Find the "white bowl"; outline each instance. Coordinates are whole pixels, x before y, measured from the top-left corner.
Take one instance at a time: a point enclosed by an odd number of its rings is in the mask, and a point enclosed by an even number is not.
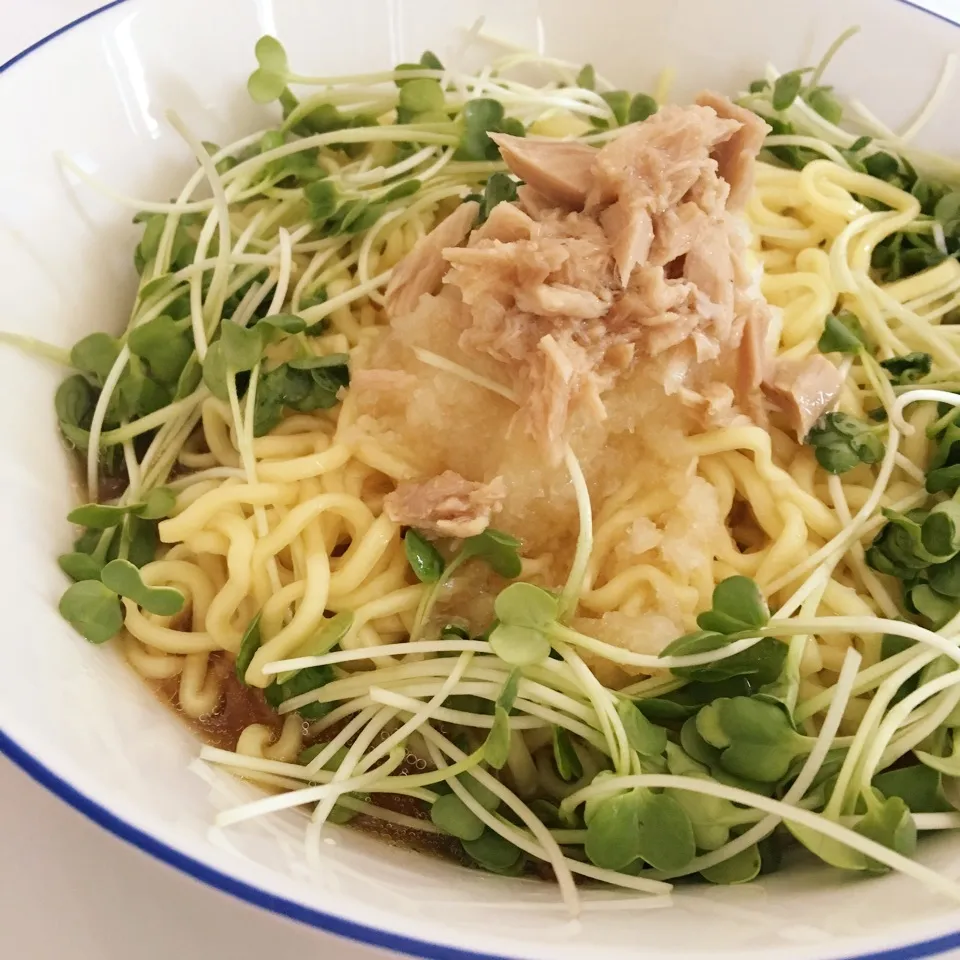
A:
[[[0,419],[1,610],[0,749],[55,793],[112,832],[202,881],[271,910],[367,943],[433,958],[492,957],[609,960],[628,957],[915,958],[960,946],[960,913],[935,895],[898,875],[864,881],[810,865],[742,888],[679,888],[669,909],[649,909],[649,899],[603,905],[610,895],[592,894],[579,922],[566,919],[551,886],[497,878],[386,846],[353,831],[331,828],[321,875],[309,876],[302,860],[297,817],[211,836],[209,825],[222,793],[244,789],[227,778],[206,782],[190,767],[198,746],[187,728],[151,697],[115,651],[86,645],[58,616],[55,605],[64,585],[54,557],[68,545],[72,471],[58,440],[51,399],[60,374],[47,366],[2,349],[0,379],[6,386]],[[443,56],[458,44],[463,29],[483,13],[491,33],[572,60],[595,62],[617,82],[649,90],[660,67],[676,67],[678,100],[706,85],[733,92],[771,60],[787,69],[812,62],[843,29],[859,22],[864,31],[840,54],[830,80],[863,99],[893,127],[905,121],[937,80],[946,53],[960,46],[958,27],[900,0],[588,0],[355,0],[337,5],[309,0],[117,0],[0,68],[0,126],[6,133],[0,164],[1,326],[67,345],[87,331],[120,326],[134,292],[132,213],[64,177],[53,155],[62,149],[119,192],[164,199],[193,164],[162,114],[171,106],[203,137],[220,142],[261,127],[269,111],[251,104],[244,90],[258,36],[274,32],[284,41],[293,63],[308,72],[357,72],[411,59],[428,46]],[[920,846],[923,862],[959,875],[960,838],[944,836]],[[959,152],[960,135],[948,102],[925,133],[929,146]]]

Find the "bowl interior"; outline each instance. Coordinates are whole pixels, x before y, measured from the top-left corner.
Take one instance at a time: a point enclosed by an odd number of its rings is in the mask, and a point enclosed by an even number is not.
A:
[[[910,119],[937,82],[946,54],[960,44],[960,29],[897,0],[724,0],[646,0],[642,3],[508,0],[357,0],[333,7],[310,0],[127,0],[43,46],[0,76],[0,121],[17,135],[0,155],[3,328],[65,345],[96,329],[117,329],[125,320],[134,290],[132,206],[98,193],[63,170],[56,156],[61,150],[117,194],[164,199],[193,167],[188,151],[164,118],[173,108],[202,139],[224,142],[263,126],[272,111],[252,104],[244,91],[257,37],[271,32],[283,39],[292,63],[307,73],[359,72],[415,58],[425,47],[470,66],[502,48],[482,42],[463,50],[464,29],[483,14],[489,35],[573,61],[590,61],[628,88],[652,90],[662,68],[675,70],[672,98],[683,102],[704,86],[732,92],[760,73],[768,60],[785,69],[812,63],[842,30],[857,22],[864,27],[831,67],[831,82],[859,97],[894,128]],[[75,499],[73,469],[58,440],[51,400],[60,372],[4,348],[0,353],[0,381],[7,384],[0,417],[0,521],[5,548],[0,556],[0,602],[7,618],[0,645],[10,669],[0,672],[0,727],[9,742],[140,836],[140,843],[228,890],[343,933],[431,956],[458,956],[457,948],[477,954],[524,958],[612,958],[643,955],[841,957],[924,940],[960,929],[960,912],[914,882],[895,875],[866,882],[802,865],[746,888],[680,888],[670,909],[618,893],[593,892],[579,921],[568,920],[549,886],[483,875],[387,846],[349,830],[330,828],[321,871],[309,871],[301,854],[303,819],[295,815],[212,834],[209,828],[215,806],[244,795],[248,788],[193,763],[198,745],[187,729],[150,695],[115,650],[93,648],[74,635],[55,610],[64,581],[54,559],[71,541],[65,515]],[[960,839],[944,836],[921,843],[921,861],[956,876]],[[949,122],[949,98],[923,134],[929,147],[960,151],[960,130]]]

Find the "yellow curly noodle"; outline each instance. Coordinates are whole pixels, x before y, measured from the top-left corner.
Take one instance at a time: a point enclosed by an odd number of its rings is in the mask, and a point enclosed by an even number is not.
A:
[[[882,181],[852,171],[831,160],[817,160],[796,171],[758,163],[756,188],[747,210],[753,237],[753,252],[763,269],[760,289],[779,315],[770,343],[780,357],[802,358],[816,351],[826,316],[838,307],[852,310],[879,345],[881,358],[917,350],[931,352],[940,363],[953,365],[956,350],[935,325],[960,287],[960,272],[954,260],[884,288],[868,277],[872,251],[882,240],[916,220],[920,206],[914,197]],[[841,477],[828,477],[818,469],[811,450],[776,428],[732,427],[708,432],[690,441],[700,455],[699,473],[715,487],[728,520],[735,497],[749,504],[760,535],[742,552],[731,536],[717,557],[718,578],[736,572],[755,578],[775,608],[789,602],[791,591],[811,569],[802,563],[847,528],[853,513],[868,501],[879,469],[862,466]],[[819,601],[805,604],[806,614],[897,616],[897,606],[885,587],[863,561],[862,536],[855,540],[818,591]],[[831,635],[817,639],[817,651],[810,644],[801,663],[804,699],[836,682],[845,648],[853,642],[868,665],[878,658],[878,636]],[[926,407],[915,407],[907,418],[917,431],[906,439],[879,503],[898,507],[916,496],[928,448],[923,429],[936,415]],[[861,418],[869,407],[892,406],[892,393],[883,378],[857,361],[849,369],[839,408]],[[870,212],[854,195],[879,199],[892,209],[878,213]],[[849,721],[863,710],[856,697],[849,703]]]
[[[179,492],[176,515],[161,524],[160,539],[171,546],[165,557],[142,568],[145,583],[177,587],[187,599],[187,612],[176,618],[154,616],[126,600],[124,650],[131,665],[148,680],[179,680],[176,703],[187,716],[201,719],[215,712],[223,694],[208,657],[217,650],[236,656],[245,627],[260,609],[263,644],[245,678],[253,686],[265,686],[271,678],[259,671],[264,663],[298,655],[322,623],[324,611],[352,611],[354,623],[341,645],[347,649],[396,642],[409,634],[422,587],[410,584],[398,526],[381,513],[382,498],[398,480],[415,476],[414,469],[369,444],[353,445],[344,439],[354,419],[349,397],[337,411],[290,415],[268,435],[252,440],[254,484],[241,474],[242,445],[229,404],[209,396],[202,402],[199,427],[177,457],[181,467],[194,472]],[[351,292],[370,275],[388,271],[437,220],[437,204],[417,203],[411,214],[366,235],[362,270],[343,241],[315,255],[302,270],[292,297],[312,284],[325,286],[330,303],[342,302],[329,311],[330,332],[309,342],[318,355],[358,349],[370,328],[383,323],[377,295],[352,299]],[[294,714],[285,719],[279,738],[272,745],[273,730],[259,723],[240,732],[237,753],[291,762],[300,751],[304,731]],[[231,469],[238,475],[202,480],[204,470]],[[266,534],[257,529],[255,510],[264,511]],[[277,590],[270,581],[271,565],[278,571]]]

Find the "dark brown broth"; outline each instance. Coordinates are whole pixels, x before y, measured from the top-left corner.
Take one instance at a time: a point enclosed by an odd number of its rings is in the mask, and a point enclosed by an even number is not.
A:
[[[267,703],[262,692],[241,683],[234,672],[232,660],[220,652],[210,656],[210,669],[215,671],[220,683],[221,696],[216,712],[199,718],[190,717],[180,710],[177,698],[180,677],[149,683],[161,700],[172,709],[198,736],[203,742],[217,748],[233,751],[243,730],[251,724],[262,724],[268,727],[276,738],[282,726],[282,720]],[[456,838],[420,831],[363,814],[359,814],[350,821],[350,825],[399,847],[468,863]],[[370,796],[370,803],[418,819],[429,819],[429,815],[421,803],[413,798],[390,794],[375,794]],[[406,762],[399,771],[401,775],[418,771]],[[337,731],[332,728],[324,733],[331,738]]]

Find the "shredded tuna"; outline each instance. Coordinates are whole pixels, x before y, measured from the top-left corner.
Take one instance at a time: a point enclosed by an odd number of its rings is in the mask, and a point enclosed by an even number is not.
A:
[[[517,204],[522,211],[535,220],[539,220],[546,214],[554,210],[556,205],[543,195],[539,193],[527,184],[522,184],[517,191]]]
[[[766,348],[765,343],[768,324],[768,318],[765,306],[761,301],[754,300],[748,303],[745,313],[745,325],[737,356],[736,396],[740,408],[757,423],[764,424],[766,420],[761,387],[765,372],[766,358]]]
[[[754,161],[765,127],[748,113],[711,93],[694,107],[665,107],[647,121],[630,126],[599,150],[584,143],[493,135],[511,172],[523,180],[516,204],[500,203],[461,246],[474,214],[457,212],[420,243],[398,267],[388,290],[388,303],[399,337],[403,312],[435,311],[438,335],[464,359],[512,391],[519,399],[518,423],[539,442],[553,463],[560,458],[568,424],[577,410],[599,422],[607,416],[604,395],[639,367],[708,423],[724,422],[743,414],[763,423],[764,407],[760,386],[765,364],[766,305],[752,293],[744,241],[727,207],[750,189]]]
[[[428,234],[420,239],[406,257],[395,267],[385,292],[386,309],[389,315],[394,316],[407,313],[414,308],[422,295],[436,292],[439,288],[447,266],[442,254],[443,249],[459,245],[468,235],[479,211],[479,205],[472,200],[460,206]]]
[[[832,407],[840,393],[842,378],[839,369],[820,354],[814,354],[803,360],[777,360],[771,377],[763,382],[764,391],[771,400],[784,414],[790,426],[801,440],[805,437],[821,415]]]
[[[490,138],[497,143],[504,160],[514,174],[552,203],[576,209],[582,208],[592,181],[591,170],[598,151],[594,147],[575,141],[551,141],[493,133]]]
[[[751,111],[736,105],[721,95],[710,91],[705,91],[697,97],[697,104],[714,109],[719,117],[739,122],[740,128],[730,139],[716,145],[712,154],[718,165],[719,175],[729,184],[730,192],[727,207],[732,210],[737,211],[744,209],[753,186],[755,159],[770,128],[767,124]]]
[[[507,487],[499,476],[487,484],[467,480],[454,471],[448,470],[441,474],[424,481],[400,483],[396,490],[384,498],[384,510],[388,517],[395,522],[446,537],[465,538],[482,533],[488,527],[492,515],[500,511]]]
[[[536,231],[536,225],[534,219],[514,204],[507,202],[501,202],[495,206],[484,223],[474,231],[471,240],[476,241],[487,239],[505,242],[512,242],[525,239],[529,240]]]
[[[612,245],[621,281],[625,286],[634,266],[647,260],[654,239],[656,217],[679,205],[689,194],[705,214],[721,214],[726,189],[718,184],[716,161],[711,159],[709,150],[733,136],[740,123],[719,118],[714,110],[706,107],[665,107],[646,122],[634,125],[598,152],[592,171],[593,179],[587,201],[587,210],[601,211],[600,218]]]
[[[683,278],[697,288],[712,305],[710,312],[718,341],[729,340],[734,318],[734,272],[730,239],[730,228],[724,220],[717,219],[711,221],[700,230],[696,244],[692,245],[685,258]]]

